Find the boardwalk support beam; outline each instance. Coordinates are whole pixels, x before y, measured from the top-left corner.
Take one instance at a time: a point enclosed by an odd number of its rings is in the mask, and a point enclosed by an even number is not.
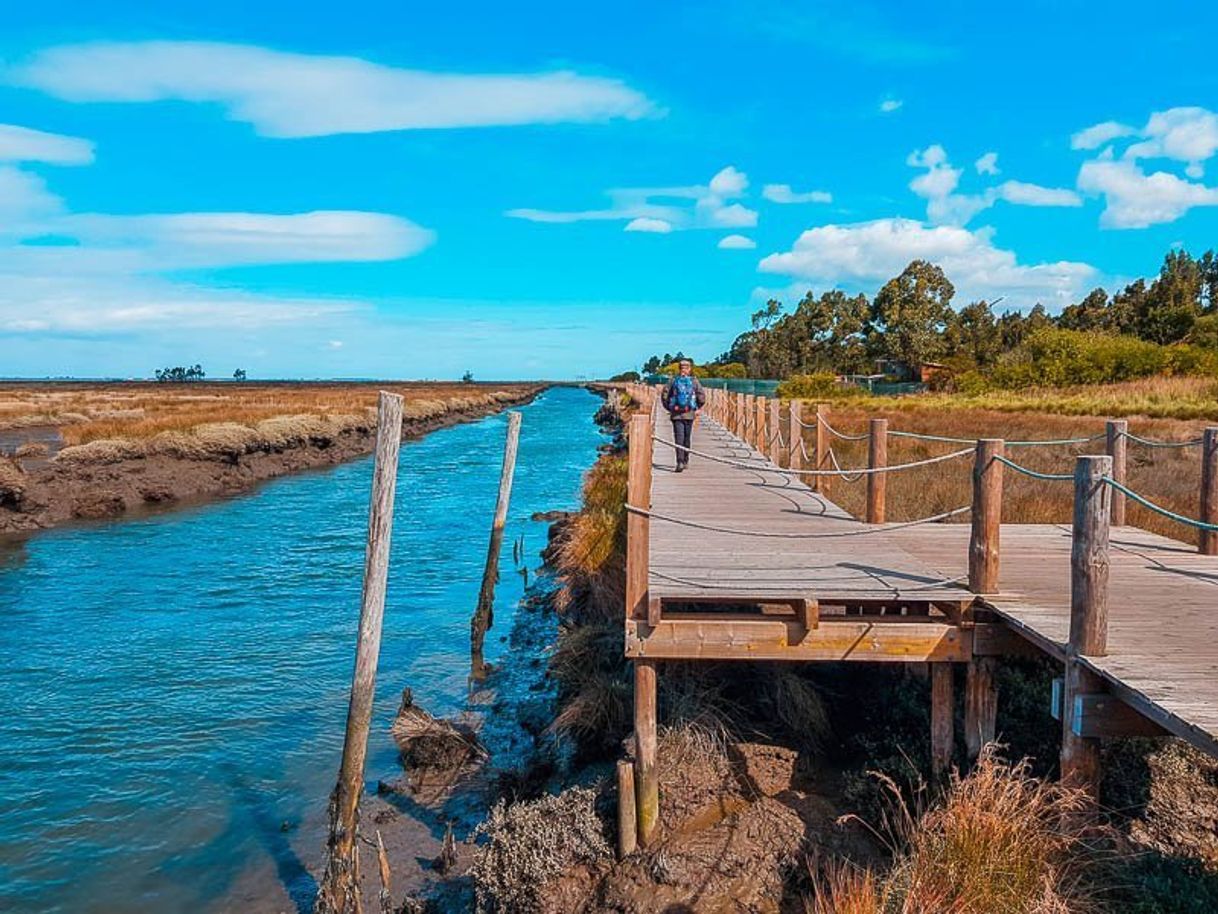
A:
[[[636,747],[635,778],[637,809],[638,843],[644,847],[648,846],[656,835],[659,809],[658,802],[657,737],[657,666],[654,660],[639,659],[634,662],[634,723]]]
[[[998,696],[995,674],[997,662],[994,657],[974,657],[968,664],[965,691],[964,735],[968,758],[975,761],[983,746],[994,741],[996,733],[997,700]]]
[[[1107,654],[1107,604],[1109,569],[1109,528],[1111,488],[1103,479],[1111,473],[1112,459],[1108,456],[1079,456],[1074,475],[1075,492],[1071,560],[1071,614],[1062,700],[1062,726],[1061,773],[1064,782],[1082,788],[1097,800],[1100,775],[1099,743],[1097,739],[1081,736],[1075,729],[1076,698],[1103,692],[1103,683],[1099,676],[1082,661],[1085,656],[1102,657]]]
[[[935,778],[944,778],[950,769],[954,739],[954,722],[953,667],[952,663],[931,663],[931,751],[932,773]]]

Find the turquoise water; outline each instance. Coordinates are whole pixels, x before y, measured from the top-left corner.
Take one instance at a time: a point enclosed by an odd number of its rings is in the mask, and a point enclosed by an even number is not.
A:
[[[215,911],[243,872],[263,868],[299,893],[311,884],[301,860],[315,860],[324,841],[316,826],[293,827],[323,811],[338,765],[357,625],[371,461],[365,458],[337,468],[275,480],[247,496],[147,518],[51,531],[0,556],[0,911]],[[390,579],[368,772],[370,782],[398,770],[388,729],[403,684],[433,713],[450,714],[466,706],[470,615],[475,605],[498,483],[506,419],[501,415],[434,433],[402,447]],[[519,457],[487,660],[500,661],[524,583],[512,569],[511,543],[523,534],[530,565],[545,544],[546,524],[529,520],[532,512],[575,507],[581,478],[602,438],[591,418],[596,402],[582,389],[553,389],[524,408]]]

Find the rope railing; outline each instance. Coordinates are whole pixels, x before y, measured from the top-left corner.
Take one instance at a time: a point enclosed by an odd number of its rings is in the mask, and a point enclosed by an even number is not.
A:
[[[941,522],[970,511],[972,506],[966,505],[952,510],[906,522],[878,525],[862,526],[849,530],[808,533],[785,531],[766,531],[748,530],[703,523],[657,512],[628,504],[624,507],[627,512],[651,519],[709,532],[761,538],[809,540],[846,538],[871,535],[933,523]]]
[[[1153,448],[1179,448],[1199,446],[1203,443],[1204,438],[1198,438],[1180,441],[1159,441],[1152,439],[1146,439],[1125,431],[1121,433],[1124,438],[1142,446]]]
[[[1106,433],[1101,433],[1094,436],[1057,439],[1036,439],[1020,441],[1004,441],[1005,446],[1010,447],[1059,446],[1068,446],[1088,443],[1105,438]],[[933,435],[904,431],[889,431],[889,436],[945,443],[974,443],[982,439]]]
[[[834,468],[838,470],[841,474],[841,478],[848,483],[856,482],[863,478],[863,475],[858,473],[848,476],[841,466],[833,449],[829,447],[828,456],[830,461]]]
[[[879,578],[874,578],[878,587],[835,589],[834,595],[863,594],[870,594],[878,590],[889,592],[896,598],[906,593],[931,590],[959,586],[967,580],[967,575],[953,577],[906,586],[890,584]],[[651,569],[648,574],[666,581],[707,590],[736,590],[741,585],[721,582],[701,581],[692,581]],[[837,578],[818,578],[818,580],[858,580],[858,574],[849,577]]]
[[[1102,480],[1112,488],[1146,508],[1166,518],[1196,529],[1210,531],[1218,531],[1218,524],[1208,523],[1182,515],[1156,504],[1128,487],[1109,476],[1105,476]]]
[[[791,476],[844,476],[847,472],[865,475],[894,472],[935,464],[972,454],[974,449],[969,448],[912,462],[878,467],[860,468],[849,471],[840,469],[830,470],[812,470],[783,468],[773,465],[768,466],[748,464],[719,457],[715,455],[682,446],[653,435],[653,441],[710,461],[738,468]]]
[[[834,428],[822,415],[819,420],[828,432],[833,436],[845,441],[860,441],[870,439],[870,432],[857,435],[851,435],[843,433]]]
[[[1001,455],[997,455],[992,459],[1020,473],[1033,478],[1046,481],[1069,481],[1074,478],[1072,474],[1055,474],[1039,472],[1023,466]]]

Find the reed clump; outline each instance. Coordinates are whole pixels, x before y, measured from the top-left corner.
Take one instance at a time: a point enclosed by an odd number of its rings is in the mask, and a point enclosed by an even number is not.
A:
[[[839,863],[816,877],[814,892],[807,904],[809,914],[1003,914],[1067,914],[1094,909],[1081,877],[1093,854],[1084,840],[1084,831],[1092,825],[1083,814],[1088,801],[1081,791],[1031,777],[1026,760],[1012,764],[1000,758],[992,746],[985,749],[968,776],[953,775],[940,801],[923,811],[912,810],[894,783],[889,782],[890,812],[876,830],[894,851],[891,868],[882,873],[860,871]]]

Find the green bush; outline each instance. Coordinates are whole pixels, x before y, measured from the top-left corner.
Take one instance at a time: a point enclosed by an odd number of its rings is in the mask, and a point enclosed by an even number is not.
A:
[[[795,375],[779,384],[775,395],[781,399],[810,399],[849,396],[856,392],[858,388],[849,388],[838,383],[836,376],[831,372],[819,372],[811,374],[801,374]]]
[[[1218,354],[1195,346],[1184,344],[1165,346],[1132,337],[1093,332],[1043,328],[1032,335],[991,372],[990,381],[996,386],[1009,389],[1031,386],[1064,386],[1111,383],[1164,374],[1218,374]]]

